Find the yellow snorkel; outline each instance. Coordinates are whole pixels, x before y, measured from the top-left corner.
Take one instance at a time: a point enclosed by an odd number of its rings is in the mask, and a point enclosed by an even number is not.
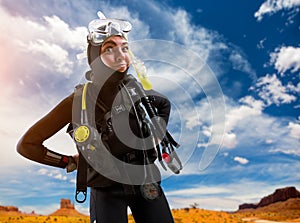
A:
[[[152,89],[152,85],[150,81],[149,81],[147,77],[146,68],[143,62],[139,59],[135,57],[131,51],[129,51],[129,55],[130,55],[133,67],[135,70],[142,85],[145,90],[150,90]]]

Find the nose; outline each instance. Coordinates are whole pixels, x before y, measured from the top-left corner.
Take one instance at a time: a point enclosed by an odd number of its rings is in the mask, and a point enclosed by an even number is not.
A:
[[[122,49],[121,47],[117,47],[116,51],[115,52],[115,57],[116,61],[119,61],[117,62],[124,60],[125,58],[125,54]]]

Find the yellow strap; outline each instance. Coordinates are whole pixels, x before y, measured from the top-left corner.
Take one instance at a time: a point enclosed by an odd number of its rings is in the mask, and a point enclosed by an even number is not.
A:
[[[82,110],[86,110],[86,97],[87,89],[89,82],[88,82],[86,83],[85,84],[83,89],[82,100]]]

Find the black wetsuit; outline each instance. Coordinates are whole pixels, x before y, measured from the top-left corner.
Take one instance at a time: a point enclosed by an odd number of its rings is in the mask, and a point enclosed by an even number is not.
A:
[[[123,223],[127,222],[127,207],[130,207],[136,223],[170,223],[174,222],[169,206],[163,192],[158,199],[151,201],[146,200],[141,194],[138,186],[131,187],[135,190],[128,193],[125,187],[120,183],[108,179],[97,172],[90,167],[88,175],[88,184],[91,188],[90,203],[90,219],[91,223]],[[28,158],[37,162],[58,167],[65,168],[68,163],[68,156],[62,155],[47,148],[42,144],[45,140],[52,136],[67,125],[74,124],[74,120],[79,120],[80,109],[74,112],[74,102],[78,101],[74,93],[60,102],[57,106],[28,130],[21,139],[18,144],[17,149],[19,153]],[[122,85],[127,72],[122,73],[114,72],[101,88],[98,99],[105,103],[108,108],[112,109],[113,102]],[[156,108],[157,114],[167,123],[170,111],[170,103],[166,98],[154,91],[150,91],[146,93],[153,96],[152,105]],[[135,151],[134,149],[125,145],[112,135],[112,138],[108,138],[107,143],[112,154],[122,160]],[[101,132],[103,128],[100,123],[103,119],[104,112],[100,110],[95,106],[95,121],[97,129]],[[129,121],[133,132],[139,134],[137,122],[134,115],[130,115]],[[134,161],[138,161],[143,162],[142,156],[136,155]]]

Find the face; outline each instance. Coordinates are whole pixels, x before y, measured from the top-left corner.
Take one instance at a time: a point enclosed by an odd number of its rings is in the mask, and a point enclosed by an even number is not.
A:
[[[102,43],[100,55],[102,60],[104,64],[112,69],[117,71],[122,72],[126,71],[130,64],[130,59],[128,49],[129,51],[127,39],[126,41],[122,36],[111,36],[106,40]]]

